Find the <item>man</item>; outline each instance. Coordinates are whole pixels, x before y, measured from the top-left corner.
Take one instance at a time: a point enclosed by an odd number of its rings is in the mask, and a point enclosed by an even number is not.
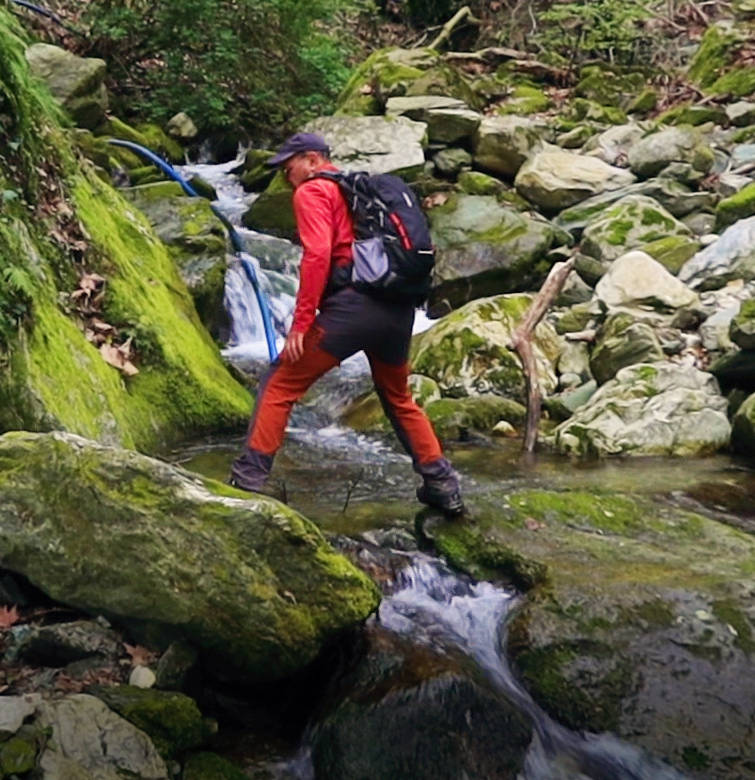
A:
[[[457,476],[443,453],[428,418],[413,400],[407,384],[409,369],[407,361],[415,310],[411,303],[386,301],[357,291],[349,284],[352,258],[353,224],[349,209],[336,182],[315,175],[322,171],[337,171],[330,161],[329,149],[322,136],[300,132],[287,139],[267,164],[281,167],[294,192],[293,207],[303,252],[299,288],[291,328],[282,351],[260,383],[244,451],[233,463],[230,483],[236,487],[253,492],[270,492],[267,482],[276,452],[281,445],[290,411],[316,379],[348,357],[363,349],[366,353],[379,399],[401,443],[412,458],[414,469],[423,477],[423,485],[416,491],[419,501],[455,515],[464,511]]]

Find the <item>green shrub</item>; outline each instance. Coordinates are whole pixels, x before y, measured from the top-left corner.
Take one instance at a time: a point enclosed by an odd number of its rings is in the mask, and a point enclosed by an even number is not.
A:
[[[350,42],[341,25],[331,22],[336,13],[352,8],[358,0],[181,0],[134,0],[126,5],[120,0],[92,0],[86,8],[92,46],[86,53],[108,60],[111,91],[116,95],[116,111],[125,116],[138,116],[162,123],[179,110],[186,111],[204,132],[222,129],[245,129],[255,134],[283,134],[313,114],[326,112],[348,77],[346,63]]]

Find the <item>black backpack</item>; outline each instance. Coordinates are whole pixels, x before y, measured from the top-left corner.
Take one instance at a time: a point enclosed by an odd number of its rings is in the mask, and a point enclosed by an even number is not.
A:
[[[425,301],[430,291],[432,270],[434,266],[434,252],[426,219],[414,194],[402,179],[390,174],[370,174],[363,172],[320,171],[315,176],[333,180],[338,184],[353,216],[355,237],[353,249],[354,254],[350,283],[357,289],[383,299],[420,304]]]

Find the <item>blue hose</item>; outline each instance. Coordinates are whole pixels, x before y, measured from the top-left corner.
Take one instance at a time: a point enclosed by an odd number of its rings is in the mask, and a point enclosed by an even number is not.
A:
[[[81,32],[65,24],[59,16],[45,8],[34,4],[25,0],[11,0],[17,5],[32,11],[48,18],[71,33],[81,36]]]
[[[231,244],[245,274],[252,286],[261,312],[269,356],[271,362],[275,361],[278,355],[275,340],[275,334],[269,307],[265,296],[260,286],[256,271],[249,255],[244,251],[241,237],[229,220],[217,208],[210,204],[212,211],[222,222],[228,233]],[[137,153],[151,162],[172,179],[179,183],[186,194],[192,197],[201,197],[193,187],[169,164],[149,149],[134,142],[111,138],[108,142],[114,145],[125,147]]]

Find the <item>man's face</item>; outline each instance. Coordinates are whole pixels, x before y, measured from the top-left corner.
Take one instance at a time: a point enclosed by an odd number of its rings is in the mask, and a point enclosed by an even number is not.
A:
[[[294,189],[309,177],[317,168],[320,162],[320,156],[314,152],[305,152],[296,154],[284,162],[282,166],[285,178]]]

